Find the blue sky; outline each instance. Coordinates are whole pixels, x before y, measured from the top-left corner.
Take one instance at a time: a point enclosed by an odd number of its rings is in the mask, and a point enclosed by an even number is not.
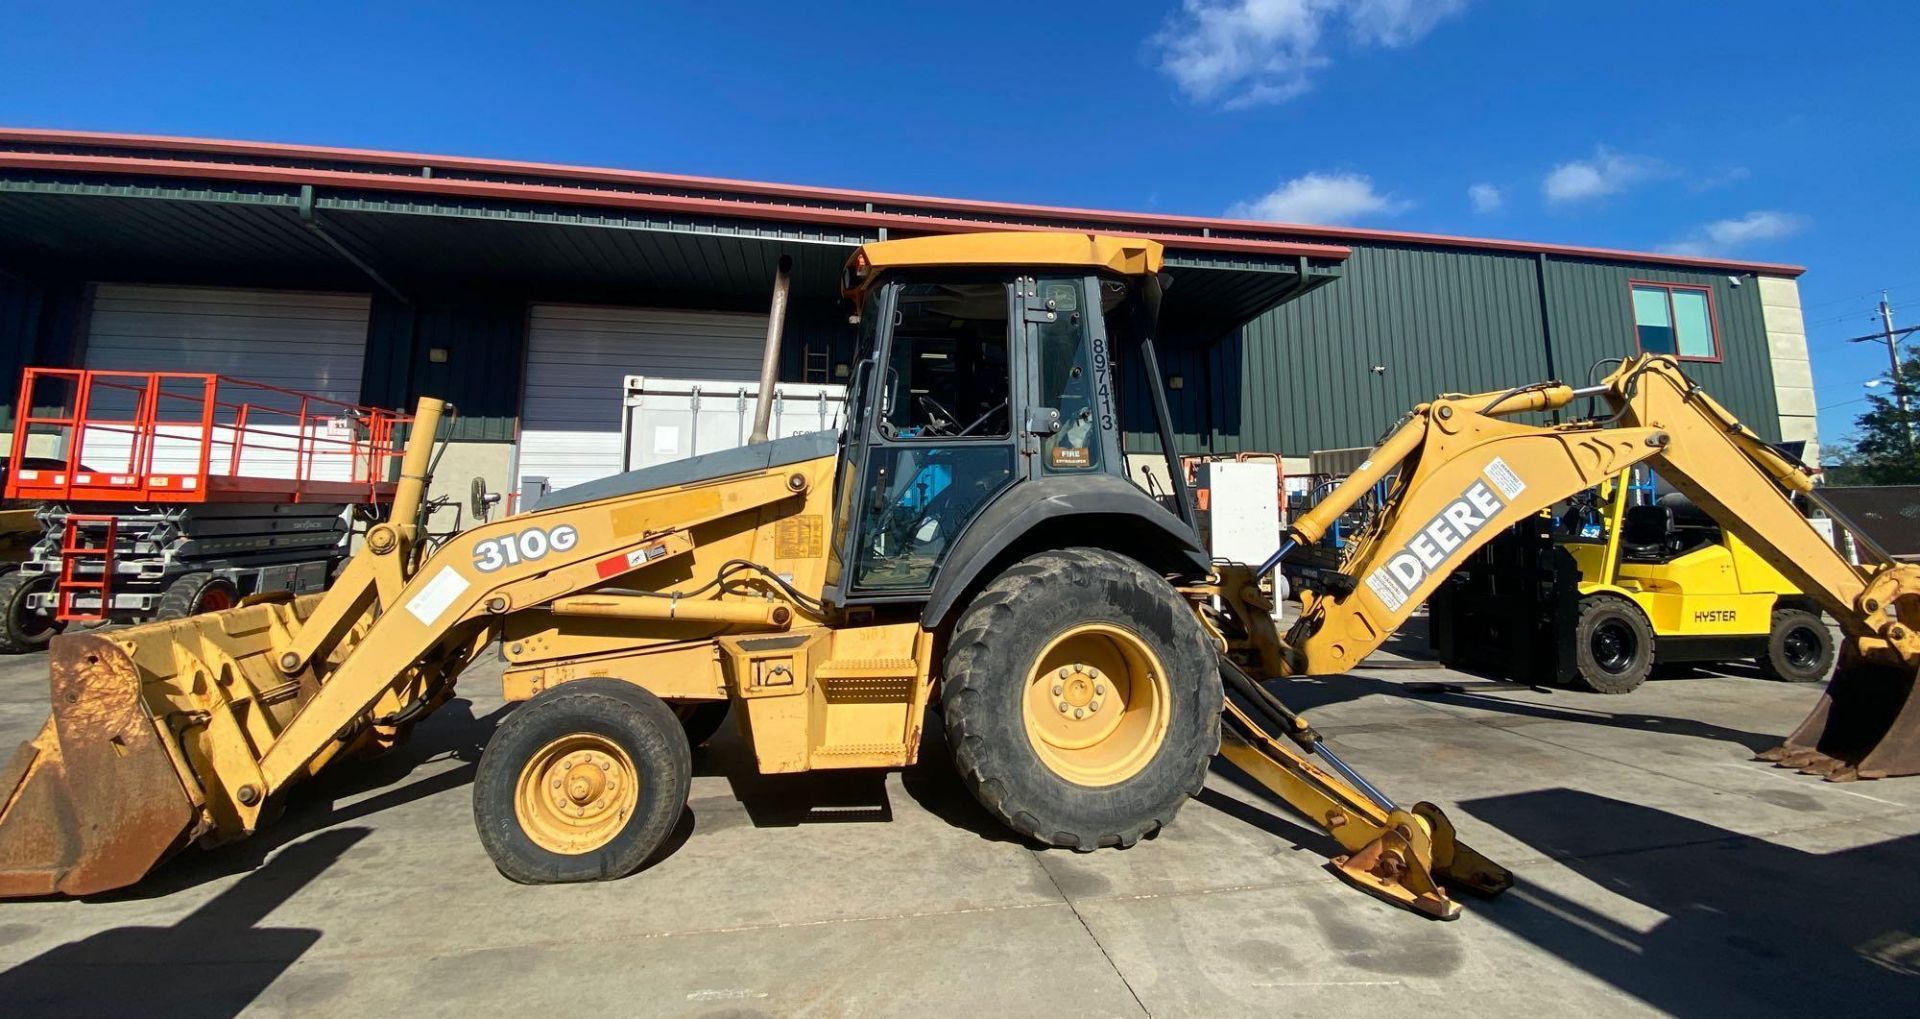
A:
[[[511,4],[477,0],[439,10],[396,3],[148,4],[14,4],[0,39],[0,124],[304,142],[543,160],[1005,200],[1213,215],[1222,213],[1581,244],[1708,253],[1808,265],[1801,284],[1826,442],[1842,437],[1861,408],[1862,383],[1884,368],[1884,347],[1840,342],[1870,330],[1879,289],[1890,288],[1897,318],[1920,324],[1920,199],[1912,187],[1920,141],[1910,43],[1920,38],[1920,5],[1901,3],[1690,2],[1577,4],[1484,0],[1177,0],[1071,3]]]

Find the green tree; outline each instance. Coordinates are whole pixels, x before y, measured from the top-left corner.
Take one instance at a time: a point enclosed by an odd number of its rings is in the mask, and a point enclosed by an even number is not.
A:
[[[1888,375],[1880,388],[1867,394],[1868,409],[1856,418],[1852,440],[1839,446],[1827,475],[1828,483],[1877,485],[1920,484],[1920,435],[1915,435],[1920,416],[1920,356],[1905,357],[1901,369],[1902,383],[1895,384]],[[1903,414],[1898,401],[1904,396],[1909,410]]]

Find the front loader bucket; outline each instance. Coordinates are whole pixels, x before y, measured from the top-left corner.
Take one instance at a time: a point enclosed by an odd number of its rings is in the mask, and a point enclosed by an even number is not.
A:
[[[1824,775],[1829,781],[1846,781],[1920,774],[1920,705],[1916,698],[1916,674],[1911,668],[1843,659],[1816,707],[1781,746],[1762,752],[1757,758],[1806,773]]]
[[[20,746],[0,774],[0,897],[92,894],[131,885],[187,841],[196,812],[143,698],[138,673],[124,652],[98,635],[56,637],[50,652],[52,716],[35,739]]]

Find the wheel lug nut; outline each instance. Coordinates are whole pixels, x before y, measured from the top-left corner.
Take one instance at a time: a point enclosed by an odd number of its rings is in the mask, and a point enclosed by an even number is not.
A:
[[[1083,718],[1085,714],[1084,709],[1076,709],[1073,713],[1076,719]]]
[[[1063,684],[1059,683],[1055,683],[1052,687],[1052,693],[1057,696],[1062,694],[1064,690]]]
[[[1104,684],[1096,684],[1095,689],[1095,695],[1102,695],[1106,692]]]
[[[1064,679],[1069,675],[1069,670],[1063,666],[1059,671],[1059,678]]]
[[[1070,709],[1070,705],[1062,700],[1059,705],[1060,711],[1064,714],[1068,713]]]

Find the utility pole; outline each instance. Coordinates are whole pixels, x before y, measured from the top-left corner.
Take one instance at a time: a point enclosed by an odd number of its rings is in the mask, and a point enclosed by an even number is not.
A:
[[[1909,404],[1902,373],[1898,341],[1887,291],[1883,290],[1879,308],[1884,331],[1883,336],[1888,349],[1891,379],[1894,385],[1896,401],[1901,417],[1902,429],[1909,452],[1913,450],[1915,441],[1909,409]]]

